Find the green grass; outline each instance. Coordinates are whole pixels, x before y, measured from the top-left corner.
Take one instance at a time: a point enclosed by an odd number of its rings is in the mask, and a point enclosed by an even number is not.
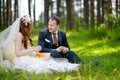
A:
[[[109,39],[110,38],[104,37],[99,38],[96,36],[92,37],[89,31],[75,32],[77,31],[70,31],[72,32],[67,32],[68,41],[71,48],[71,50],[75,51],[78,56],[83,60],[85,64],[83,66],[82,65],[78,71],[60,73],[56,72],[48,73],[35,74],[33,71],[33,73],[29,73],[25,71],[21,70],[13,70],[0,69],[0,80],[119,80],[120,78],[120,43],[117,39],[117,41]],[[34,28],[31,33],[32,34],[32,38],[34,42],[34,46],[36,46],[37,45],[38,33],[41,29],[37,28]],[[96,64],[99,63],[99,65]]]

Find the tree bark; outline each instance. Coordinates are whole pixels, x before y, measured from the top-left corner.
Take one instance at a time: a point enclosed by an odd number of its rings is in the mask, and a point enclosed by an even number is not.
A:
[[[84,24],[87,29],[89,26],[89,4],[88,0],[84,0]]]
[[[112,1],[111,0],[107,0],[107,14],[108,20],[107,21],[107,25],[110,29],[112,26],[112,24],[109,18],[109,15],[112,14]]]
[[[116,17],[118,17],[118,0],[116,0],[116,5],[115,3],[116,9]]]
[[[11,14],[11,0],[7,0],[6,3],[7,8],[6,12],[7,10],[6,17],[6,26],[7,28],[10,24],[10,22],[11,18],[10,20],[11,16],[10,18]]]
[[[49,0],[44,0],[44,25],[47,26],[49,18]]]
[[[104,0],[101,1],[102,11],[101,22],[104,23]]]
[[[101,22],[101,14],[100,7],[101,9],[100,4],[100,0],[97,0],[97,26],[99,26]]]
[[[68,29],[72,30],[75,26],[75,18],[74,15],[75,17],[74,13],[75,15],[74,10],[74,4],[73,0],[66,0],[67,10],[67,31]]]
[[[91,26],[94,30],[94,23],[95,25],[94,18],[94,0],[91,0]]]
[[[14,7],[14,19],[15,21],[17,17],[18,19],[18,0],[15,0]]]
[[[60,12],[60,6],[61,0],[57,0],[57,16],[61,17]]]
[[[106,2],[108,3],[107,6],[107,10],[108,14],[111,14],[112,12],[112,2],[113,1],[109,0]]]
[[[32,0],[28,0],[28,10],[30,17],[31,15],[31,4]]]
[[[9,19],[8,17],[9,21],[9,27],[12,23],[12,9],[11,11],[12,7],[11,2],[12,4],[11,0],[9,0]]]
[[[3,27],[7,27],[6,24],[6,14],[5,10],[6,8],[5,4],[5,0],[3,0]]]
[[[54,2],[51,0],[49,2],[49,3],[51,14],[52,17],[54,15],[53,12],[54,7],[52,6],[54,6]]]

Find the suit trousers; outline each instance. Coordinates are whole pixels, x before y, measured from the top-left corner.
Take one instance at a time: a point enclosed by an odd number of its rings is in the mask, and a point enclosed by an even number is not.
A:
[[[69,51],[65,54],[62,53],[55,50],[53,50],[50,52],[52,57],[57,58],[67,58],[70,63],[82,63],[82,61],[73,51]]]

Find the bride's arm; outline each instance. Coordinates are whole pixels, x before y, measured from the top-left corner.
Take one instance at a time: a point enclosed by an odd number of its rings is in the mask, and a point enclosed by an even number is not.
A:
[[[31,54],[33,52],[37,52],[41,50],[41,47],[40,46],[28,48],[29,49],[22,49],[22,39],[23,37],[21,33],[19,33],[15,39],[14,43],[15,41],[15,52],[16,56],[22,56]]]

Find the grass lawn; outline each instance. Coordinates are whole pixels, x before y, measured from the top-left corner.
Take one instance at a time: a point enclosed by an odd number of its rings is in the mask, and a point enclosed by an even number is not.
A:
[[[105,37],[100,39],[95,36],[96,37],[92,38],[87,34],[81,32],[71,31],[72,32],[67,32],[68,41],[71,48],[71,50],[75,51],[79,57],[83,60],[85,64],[82,66],[80,68],[77,72],[73,71],[74,72],[68,72],[60,73],[56,72],[48,73],[34,74],[36,73],[30,73],[20,70],[12,70],[14,71],[8,70],[0,69],[0,80],[120,80],[120,43],[119,41],[109,40],[109,39]],[[35,47],[37,44],[38,32],[41,30],[38,28],[36,28],[32,30],[32,37],[34,44]]]

